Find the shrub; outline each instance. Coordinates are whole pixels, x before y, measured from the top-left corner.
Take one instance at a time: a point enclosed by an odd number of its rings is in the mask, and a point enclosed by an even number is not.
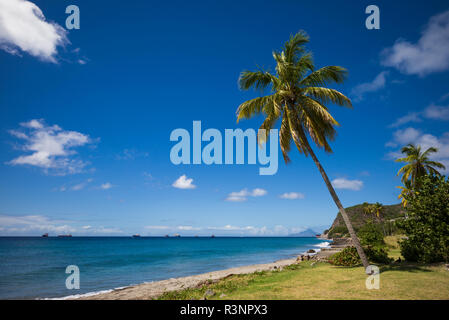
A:
[[[379,226],[371,222],[370,222],[366,224],[359,230],[358,235],[360,241],[363,246],[372,246],[374,247],[385,246],[385,244],[383,234]]]
[[[338,252],[330,257],[329,262],[337,266],[343,266],[352,267],[362,265],[361,260],[359,256],[355,247],[347,247],[342,250],[343,251]]]
[[[369,247],[364,248],[365,253],[367,257],[370,262],[385,264],[389,264],[393,259],[389,258],[388,253],[385,246],[379,246],[375,247],[371,246],[367,246]]]
[[[417,180],[415,190],[404,196],[407,201],[407,205],[406,210],[408,218],[398,221],[398,225],[408,237],[400,242],[401,253],[406,260],[427,263],[449,261],[449,180],[444,176],[427,175],[422,178]]]

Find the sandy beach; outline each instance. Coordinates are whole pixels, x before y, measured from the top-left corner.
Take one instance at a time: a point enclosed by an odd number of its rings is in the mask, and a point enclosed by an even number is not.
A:
[[[244,274],[262,271],[281,269],[296,262],[296,258],[281,260],[271,263],[251,265],[216,271],[191,276],[175,278],[147,283],[140,284],[120,289],[113,290],[109,292],[86,296],[82,296],[74,299],[91,300],[137,300],[152,299],[156,298],[165,292],[178,290],[200,286],[207,281],[217,281],[232,275],[239,274]]]
[[[232,275],[241,274],[248,274],[256,272],[265,271],[282,270],[283,267],[300,262],[302,257],[306,257],[308,254],[301,254],[296,258],[286,259],[280,260],[270,263],[250,265],[221,270],[195,275],[145,283],[100,293],[77,296],[66,297],[66,299],[93,300],[141,300],[154,299],[166,292],[198,287],[208,281],[214,282]],[[309,256],[311,260],[323,260],[340,250],[348,244],[336,244],[327,248],[323,248],[316,254]]]

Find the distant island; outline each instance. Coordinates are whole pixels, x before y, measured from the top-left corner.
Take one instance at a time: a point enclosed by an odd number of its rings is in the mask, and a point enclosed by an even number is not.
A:
[[[287,236],[292,237],[314,237],[320,234],[320,232],[317,232],[309,228],[301,232],[290,234]]]

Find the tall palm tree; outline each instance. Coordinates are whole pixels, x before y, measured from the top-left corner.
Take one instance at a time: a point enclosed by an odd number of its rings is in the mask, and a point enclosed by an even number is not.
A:
[[[397,159],[396,162],[403,162],[407,164],[398,171],[397,175],[403,174],[401,179],[406,187],[409,180],[409,184],[412,188],[416,187],[417,179],[427,174],[433,174],[440,175],[440,173],[434,168],[445,169],[444,165],[438,162],[429,160],[429,155],[438,151],[438,149],[433,147],[428,148],[426,151],[422,152],[420,145],[416,146],[412,144],[409,144],[401,149],[401,152],[406,155],[406,157]]]
[[[243,71],[240,76],[239,83],[241,89],[246,90],[251,88],[263,90],[270,89],[270,94],[244,102],[237,109],[237,122],[243,118],[250,118],[255,115],[263,113],[266,117],[259,129],[265,129],[265,133],[259,134],[259,142],[263,143],[267,139],[270,129],[274,127],[277,120],[281,119],[279,139],[283,156],[286,163],[290,161],[288,155],[292,139],[299,152],[306,156],[310,155],[321,173],[325,183],[343,218],[355,246],[365,268],[369,265],[365,254],[355,233],[351,223],[328,177],[308,141],[308,136],[319,148],[323,148],[327,152],[333,152],[327,140],[333,140],[336,133],[335,127],[338,123],[329,112],[326,104],[333,103],[341,106],[352,107],[351,101],[344,94],[325,86],[332,83],[341,83],[346,78],[347,70],[338,66],[328,66],[315,70],[311,53],[306,51],[304,46],[309,40],[305,32],[301,31],[291,36],[280,52],[274,51],[273,55],[276,65],[274,74],[260,69],[256,71]]]

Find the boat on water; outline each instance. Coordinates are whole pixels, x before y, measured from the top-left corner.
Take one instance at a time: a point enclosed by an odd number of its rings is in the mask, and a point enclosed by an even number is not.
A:
[[[167,234],[163,237],[168,238],[170,236]]]
[[[46,233],[42,235],[42,237],[47,238],[49,236],[48,233]]]
[[[215,234],[214,236],[212,233],[211,238],[215,238]]]
[[[139,235],[141,234],[135,234],[131,237],[136,238],[142,237]]]
[[[181,237],[181,235],[177,233],[172,236],[176,237]]]
[[[68,237],[72,237],[72,235],[70,234],[65,234],[63,235],[58,235],[58,237],[62,237],[63,238]]]

